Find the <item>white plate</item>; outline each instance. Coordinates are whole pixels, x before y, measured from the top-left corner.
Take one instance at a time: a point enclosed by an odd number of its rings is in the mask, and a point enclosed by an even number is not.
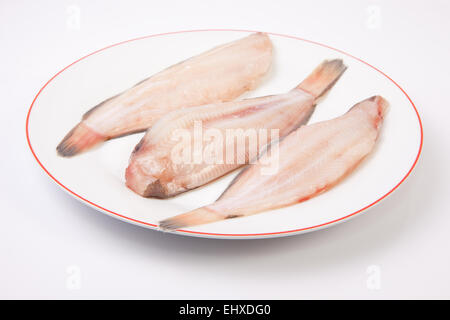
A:
[[[150,36],[123,42],[100,50],[78,60],[55,75],[38,93],[30,108],[27,120],[27,136],[30,147],[37,161],[52,179],[77,199],[107,214],[125,221],[153,229],[160,220],[212,202],[217,198],[236,174],[235,172],[211,184],[168,200],[145,199],[130,191],[124,184],[124,173],[131,151],[143,134],[133,135],[109,141],[97,149],[72,158],[62,158],[56,155],[55,147],[65,134],[79,121],[82,114],[96,104],[164,68],[222,43],[245,36],[250,31],[224,30],[198,30]],[[317,65],[324,59],[342,58],[348,67],[347,71],[316,109],[309,123],[333,118],[344,113],[355,103],[376,94],[383,95],[391,104],[376,150],[345,180],[328,192],[300,204],[239,219],[232,219],[221,222],[186,229],[176,232],[185,235],[220,238],[260,238],[291,235],[327,227],[355,216],[383,199],[399,186],[410,173],[418,159],[422,144],[422,129],[419,116],[412,102],[404,91],[389,77],[363,61],[343,52],[324,45],[286,35],[270,34],[274,47],[274,61],[271,73],[259,87],[246,96],[258,96],[284,92],[295,86]]]

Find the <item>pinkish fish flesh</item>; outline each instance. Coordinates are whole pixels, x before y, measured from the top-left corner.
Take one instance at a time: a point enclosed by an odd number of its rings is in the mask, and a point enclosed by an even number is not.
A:
[[[57,147],[58,154],[65,157],[73,156],[109,139],[145,130],[149,128],[160,118],[171,111],[181,108],[223,101],[229,101],[254,88],[270,68],[272,57],[272,45],[268,36],[263,33],[256,33],[242,39],[222,45],[204,53],[172,66],[156,74],[118,95],[108,99],[93,108],[84,115],[81,122],[70,131]]]
[[[300,85],[286,93],[238,101],[212,104],[175,111],[162,118],[149,130],[133,152],[126,173],[126,185],[141,196],[148,197],[167,198],[203,185],[257,158],[258,154],[271,142],[286,135],[306,121],[313,111],[318,98],[332,86],[346,69],[341,59],[322,62]],[[208,161],[204,158],[193,161],[194,156],[178,160],[173,158],[179,154],[191,154],[195,147],[198,128],[208,131],[214,139],[203,140],[198,150],[201,155],[205,155],[209,149],[217,151],[217,161]],[[236,139],[245,139],[240,149],[234,139],[225,139],[233,129]],[[180,141],[179,134],[182,130],[188,138]],[[272,135],[273,130],[278,130],[276,135]]]
[[[261,168],[268,154],[262,155],[256,164],[250,165],[240,173],[218,200],[214,203],[186,213],[161,221],[159,226],[165,230],[172,230],[255,214],[260,212],[291,205],[307,200],[329,189],[352,171],[374,148],[388,105],[387,101],[380,96],[375,96],[358,103],[345,114],[335,119],[301,127],[294,131],[279,143],[279,169],[276,174],[268,175],[261,175]]]

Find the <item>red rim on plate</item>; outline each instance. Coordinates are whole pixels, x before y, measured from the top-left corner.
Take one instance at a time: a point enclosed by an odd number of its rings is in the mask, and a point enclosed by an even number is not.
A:
[[[177,230],[177,233],[184,233],[200,235],[231,237],[244,237],[267,236],[292,234],[315,229],[319,229],[325,226],[340,222],[358,214],[373,206],[388,196],[402,184],[410,174],[416,165],[421,153],[423,144],[423,129],[421,119],[416,107],[411,99],[405,91],[391,78],[379,69],[356,57],[341,50],[313,41],[294,36],[268,32],[264,32],[271,35],[294,39],[303,41],[330,49],[352,58],[368,66],[381,74],[391,81],[395,86],[399,88],[408,100],[416,113],[420,128],[420,143],[417,155],[411,167],[406,174],[391,190],[375,201],[364,207],[356,211],[337,219],[314,226],[291,230],[267,233],[239,234],[233,234],[213,233],[183,230]],[[75,61],[58,72],[49,80],[45,84],[38,92],[34,98],[27,114],[26,123],[26,133],[28,145],[34,157],[43,170],[61,187],[71,194],[82,200],[92,206],[109,213],[115,216],[135,223],[143,226],[157,228],[157,225],[134,219],[108,209],[103,207],[88,200],[71,190],[59,181],[46,169],[37,156],[31,144],[31,140],[29,134],[29,121],[31,112],[37,98],[50,82],[60,74],[73,65],[86,58],[107,49],[126,43],[153,37],[182,33],[192,32],[219,31],[250,32],[259,32],[261,31],[250,30],[228,29],[203,29],[199,30],[189,30],[172,32],[150,35],[136,38],[120,42],[95,51]]]

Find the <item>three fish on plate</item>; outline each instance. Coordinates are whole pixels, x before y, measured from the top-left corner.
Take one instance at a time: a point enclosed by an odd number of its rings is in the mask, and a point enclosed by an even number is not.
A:
[[[338,80],[346,69],[341,59],[327,60],[318,65],[297,87],[282,94],[232,101],[245,92],[254,88],[270,68],[272,57],[272,43],[265,33],[256,33],[242,39],[219,46],[175,65],[158,73],[96,106],[83,115],[82,121],[69,132],[57,147],[58,154],[64,157],[74,156],[110,139],[137,132],[148,131],[132,152],[126,174],[126,185],[142,197],[168,198],[206,184],[240,167],[247,165],[214,203],[161,221],[159,227],[167,231],[234,218],[242,217],[305,201],[331,188],[354,169],[374,147],[388,104],[382,96],[374,96],[357,103],[346,113],[338,118],[309,125],[305,125],[320,99]],[[198,129],[210,132],[210,139],[198,138]],[[236,135],[231,139],[224,139],[231,131]],[[275,170],[268,170],[275,160]],[[234,143],[236,139],[242,141],[240,146]],[[211,158],[201,157],[209,152]]]

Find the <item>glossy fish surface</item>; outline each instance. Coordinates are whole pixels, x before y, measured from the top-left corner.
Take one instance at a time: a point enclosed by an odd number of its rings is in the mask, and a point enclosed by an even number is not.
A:
[[[245,38],[225,44],[172,66],[139,83],[133,87],[117,95],[106,100],[90,110],[83,116],[82,121],[69,132],[57,147],[57,151],[60,156],[69,157],[85,151],[106,140],[132,133],[143,131],[149,128],[160,118],[171,111],[187,107],[223,101],[230,101],[256,86],[269,69],[272,61],[272,45],[268,36],[263,33],[255,33]]]
[[[175,111],[162,118],[149,130],[133,152],[126,173],[126,185],[141,196],[148,197],[167,198],[203,185],[255,159],[272,142],[286,135],[306,122],[313,111],[318,98],[332,86],[346,69],[341,59],[322,62],[302,83],[295,88],[283,94],[255,98],[234,102],[217,103]]]
[[[277,173],[266,175],[260,173],[270,154],[263,154],[255,164],[251,164],[240,173],[216,202],[184,214],[167,219],[160,222],[160,227],[165,230],[172,230],[234,218],[243,217],[262,212],[303,202],[328,190],[353,171],[358,165],[373,149],[376,143],[388,105],[387,101],[380,96],[374,96],[355,105],[345,114],[335,119],[301,127],[286,136],[279,144],[279,165]]]

